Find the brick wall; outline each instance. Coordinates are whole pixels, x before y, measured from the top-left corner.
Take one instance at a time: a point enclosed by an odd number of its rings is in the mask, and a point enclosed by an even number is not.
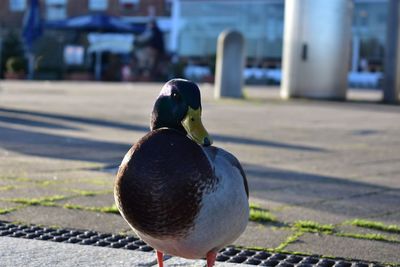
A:
[[[156,16],[164,16],[168,15],[166,11],[167,8],[165,0],[140,0],[139,3],[131,8],[125,8],[120,4],[120,0],[108,0],[108,9],[104,12],[111,15],[120,16],[147,16],[149,13],[149,9],[153,9]],[[22,11],[11,11],[9,7],[9,0],[0,0],[0,25],[3,29],[16,28],[21,28],[24,12]],[[95,12],[88,9],[89,0],[67,0],[67,17],[78,16]],[[46,14],[46,10],[45,0],[40,0],[42,17],[45,18]]]

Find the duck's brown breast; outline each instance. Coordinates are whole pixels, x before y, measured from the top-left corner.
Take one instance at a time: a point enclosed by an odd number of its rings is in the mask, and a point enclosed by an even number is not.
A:
[[[174,130],[166,129],[159,129],[149,133],[131,148],[119,170],[115,183],[115,196],[121,211],[128,222],[138,231],[154,237],[160,238],[170,236],[176,237],[185,235],[192,227],[201,205],[201,200],[203,193],[214,188],[216,181],[211,166],[201,147],[184,135]]]

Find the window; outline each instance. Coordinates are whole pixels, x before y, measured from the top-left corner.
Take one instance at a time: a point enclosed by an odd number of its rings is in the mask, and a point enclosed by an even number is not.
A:
[[[138,5],[140,1],[141,0],[119,0],[120,4],[120,6],[124,9],[131,9]]]
[[[164,0],[164,12],[166,16],[171,16],[173,1],[171,0]]]
[[[141,1],[139,0],[119,0],[119,1],[121,5],[126,4],[137,4]]]
[[[106,10],[108,7],[108,0],[90,0],[89,3],[89,10],[95,11],[99,11]]]
[[[24,11],[26,7],[26,0],[9,0],[9,6],[10,10],[16,12],[20,11]]]
[[[46,16],[47,20],[61,20],[66,18],[67,16],[67,0],[46,0]]]

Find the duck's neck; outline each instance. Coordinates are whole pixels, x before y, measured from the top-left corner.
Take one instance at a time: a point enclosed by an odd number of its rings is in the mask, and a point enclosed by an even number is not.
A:
[[[169,128],[174,129],[186,135],[187,133],[181,123],[178,124],[174,122],[170,121],[165,121],[157,117],[152,116],[150,128],[151,130],[155,130],[161,128]]]
[[[186,135],[187,133],[183,126],[182,125],[181,120],[172,112],[168,102],[160,100],[157,100],[155,104],[152,112],[150,126],[151,130],[155,130],[161,128],[165,128],[163,127],[174,129]]]

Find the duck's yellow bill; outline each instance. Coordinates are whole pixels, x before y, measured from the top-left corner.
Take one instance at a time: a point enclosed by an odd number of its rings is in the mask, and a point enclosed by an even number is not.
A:
[[[200,106],[197,110],[193,109],[189,106],[188,111],[181,123],[187,132],[191,139],[193,139],[193,140],[201,145],[208,146],[212,144],[212,140],[208,133],[204,127],[201,120],[201,110]]]

